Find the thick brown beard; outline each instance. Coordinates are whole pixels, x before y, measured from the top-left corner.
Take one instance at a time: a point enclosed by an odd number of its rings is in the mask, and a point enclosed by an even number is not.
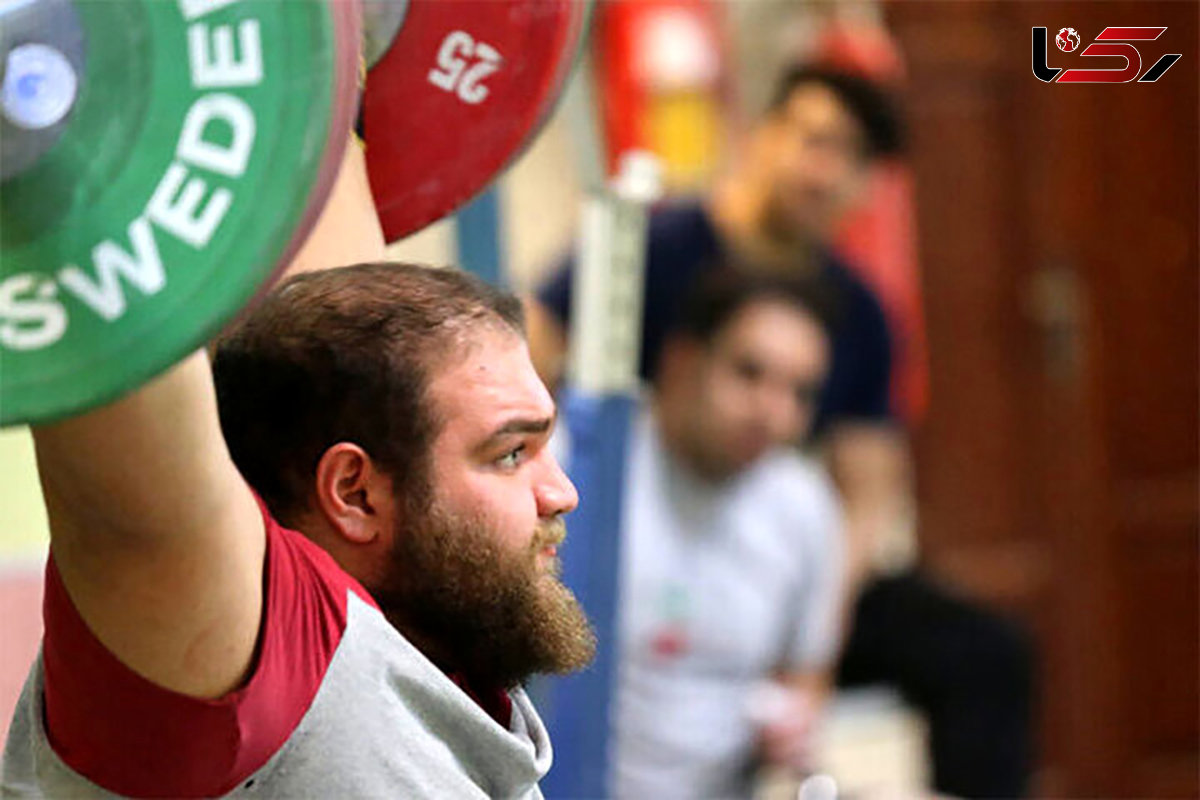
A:
[[[505,548],[480,520],[459,518],[434,505],[417,522],[397,531],[385,580],[371,592],[392,623],[443,669],[464,673],[474,685],[510,688],[536,673],[567,673],[588,665],[595,654],[595,635],[573,593],[557,579],[557,568],[543,569],[538,566],[538,551],[562,540],[564,529],[561,519],[538,526],[528,551],[513,552]]]

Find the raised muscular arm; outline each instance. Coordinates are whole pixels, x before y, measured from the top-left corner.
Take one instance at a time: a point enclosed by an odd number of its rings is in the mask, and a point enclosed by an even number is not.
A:
[[[38,466],[50,523],[53,559],[72,601],[94,634],[127,666],[160,685],[193,696],[216,697],[237,686],[246,675],[253,657],[262,611],[263,520],[252,495],[235,468],[221,434],[208,356],[202,350],[118,401],[76,417],[33,429]],[[312,268],[383,258],[383,242],[368,190],[361,150],[351,142],[327,207],[294,263],[295,268]]]

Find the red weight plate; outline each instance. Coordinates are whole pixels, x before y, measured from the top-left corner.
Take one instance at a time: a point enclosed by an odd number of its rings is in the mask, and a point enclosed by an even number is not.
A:
[[[404,22],[389,51],[369,73],[363,101],[363,126],[368,174],[386,238],[392,242],[455,210],[478,192],[528,144],[547,117],[572,66],[590,6],[578,0],[411,0]]]

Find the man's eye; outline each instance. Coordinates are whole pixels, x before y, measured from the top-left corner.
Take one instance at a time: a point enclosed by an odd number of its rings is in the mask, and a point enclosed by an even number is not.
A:
[[[522,444],[501,456],[496,462],[500,466],[504,468],[514,468],[519,465],[522,453],[526,450],[526,446]]]
[[[748,361],[738,361],[735,365],[735,371],[738,377],[743,380],[749,382],[754,382],[760,379],[762,375],[762,369],[758,364]]]

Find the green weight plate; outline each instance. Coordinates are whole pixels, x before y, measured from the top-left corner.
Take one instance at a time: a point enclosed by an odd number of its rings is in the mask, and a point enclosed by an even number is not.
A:
[[[121,396],[200,346],[273,275],[288,250],[296,247],[330,185],[353,113],[353,84],[357,67],[358,5],[337,0],[113,0],[73,4],[79,30],[50,32],[48,39],[82,40],[82,64],[70,48],[62,49],[76,72],[74,101],[63,121],[46,128],[56,139],[33,163],[0,185],[0,424],[51,421]],[[3,107],[5,129],[27,137],[61,98],[61,64],[39,65],[40,51],[19,64],[9,41]],[[33,113],[20,106],[31,98]]]

